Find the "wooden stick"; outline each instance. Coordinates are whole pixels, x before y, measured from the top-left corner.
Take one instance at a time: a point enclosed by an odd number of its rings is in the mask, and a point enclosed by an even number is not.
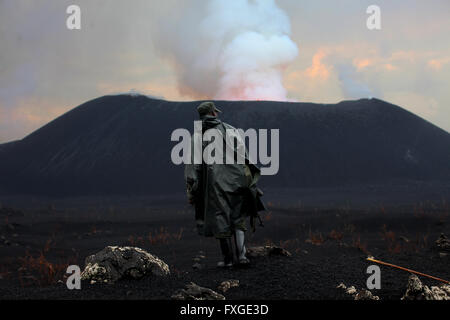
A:
[[[369,261],[383,265],[384,265],[395,268],[405,271],[422,276],[448,284],[450,284],[450,282],[446,280],[445,280],[429,275],[419,272],[409,269],[392,264],[377,260],[373,258],[369,257],[366,259]]]

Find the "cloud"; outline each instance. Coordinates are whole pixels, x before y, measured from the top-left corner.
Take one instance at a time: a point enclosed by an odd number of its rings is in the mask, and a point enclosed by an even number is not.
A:
[[[258,99],[277,100],[287,100],[286,91],[283,86],[282,75],[284,69],[298,54],[297,46],[290,37],[290,22],[287,14],[278,7],[274,0],[236,0],[232,1],[210,0],[194,2],[175,19],[171,20],[162,19],[160,27],[154,32],[155,45],[163,57],[169,57],[178,77],[180,92],[195,98],[201,97],[232,100],[254,100]]]
[[[433,69],[437,71],[438,71],[442,70],[445,65],[450,64],[450,57],[445,57],[441,58],[438,58],[429,60],[428,62],[428,66]]]
[[[57,117],[70,110],[73,107],[65,104],[58,100],[52,99],[34,98],[27,98],[17,99],[16,103],[13,108],[0,108],[0,142],[12,141],[23,137],[24,133],[30,133],[37,128],[51,121]]]
[[[353,65],[356,67],[357,71],[361,71],[365,68],[370,66],[373,65],[374,61],[372,59],[364,58],[356,58],[355,60],[354,58]]]
[[[327,55],[324,50],[319,50],[313,57],[312,61],[312,65],[307,69],[306,69],[305,73],[308,77],[313,78],[318,78],[324,81],[326,81],[329,77],[330,76],[330,72],[329,67],[325,65],[322,61],[326,56]]]

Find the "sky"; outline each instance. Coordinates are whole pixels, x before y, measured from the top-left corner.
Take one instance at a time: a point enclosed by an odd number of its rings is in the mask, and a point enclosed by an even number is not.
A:
[[[374,97],[399,105],[450,132],[450,0],[411,1],[376,0],[271,0],[263,5],[260,0],[226,0],[236,6],[232,8],[222,0],[70,0],[0,0],[0,143],[21,139],[43,125],[86,101],[103,95],[134,92],[174,101],[221,98],[236,99],[234,84],[241,83],[242,77],[251,82],[249,89],[259,84],[263,90],[254,90],[244,97],[251,99],[271,99],[263,94],[273,88],[281,90],[273,94],[274,99],[305,102],[334,103],[344,100]],[[81,30],[68,30],[66,8],[74,3],[81,8]],[[366,25],[368,6],[376,4],[381,10],[381,30],[369,30]],[[259,69],[248,67],[251,63],[259,65]]]

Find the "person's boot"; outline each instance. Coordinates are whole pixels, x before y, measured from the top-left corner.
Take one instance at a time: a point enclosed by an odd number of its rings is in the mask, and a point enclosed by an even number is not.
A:
[[[218,262],[217,265],[219,267],[231,267],[233,264],[233,254],[232,247],[231,238],[228,238],[224,239],[219,239],[220,243],[220,246],[223,258],[223,261]]]
[[[236,230],[235,233],[236,254],[240,266],[241,265],[248,265],[250,262],[246,256],[245,239],[245,235],[244,231],[240,230]]]

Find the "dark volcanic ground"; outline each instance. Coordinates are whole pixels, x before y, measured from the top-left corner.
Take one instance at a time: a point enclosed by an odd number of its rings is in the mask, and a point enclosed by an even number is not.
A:
[[[28,198],[23,200],[19,211],[0,209],[0,299],[170,299],[171,295],[191,281],[214,290],[223,280],[240,279],[240,287],[230,289],[225,295],[227,299],[350,299],[336,286],[341,282],[364,289],[368,275],[364,272],[369,265],[365,259],[369,253],[379,259],[430,274],[445,279],[450,279],[449,256],[440,257],[435,242],[441,233],[450,236],[450,206],[446,199],[397,205],[393,204],[342,205],[314,206],[300,203],[282,205],[276,201],[268,201],[269,210],[263,214],[265,228],[258,228],[255,234],[248,233],[248,246],[270,244],[281,246],[292,252],[292,257],[255,258],[248,269],[218,270],[215,265],[219,258],[219,248],[216,239],[202,238],[196,234],[192,210],[180,196],[171,199],[123,198],[113,200],[97,198],[50,200]],[[84,268],[84,258],[109,245],[129,245],[141,247],[163,259],[170,266],[171,276],[167,278],[148,278],[137,281],[121,281],[113,285],[91,285],[83,281],[81,290],[68,290],[62,281],[67,264],[77,264]],[[404,294],[408,276],[405,272],[381,266],[382,289],[372,291],[382,299],[399,299]],[[193,258],[202,250],[206,257],[204,270],[193,270]],[[439,283],[422,279],[427,285],[435,285]]]

